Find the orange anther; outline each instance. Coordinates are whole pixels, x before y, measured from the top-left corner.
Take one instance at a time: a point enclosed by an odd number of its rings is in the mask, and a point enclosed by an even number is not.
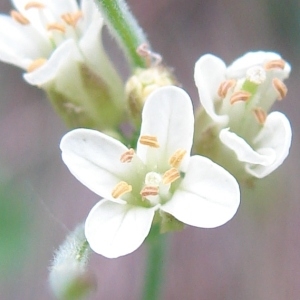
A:
[[[170,169],[164,173],[163,177],[162,178],[163,184],[167,184],[171,183],[175,181],[179,178],[180,178],[180,174],[178,170],[179,169],[173,168]]]
[[[178,168],[183,158],[186,153],[186,150],[182,149],[179,149],[170,157],[169,162],[170,165],[175,168]]]
[[[10,13],[10,15],[14,20],[23,25],[27,25],[31,23],[30,22],[27,18],[17,11],[16,10],[12,10]]]
[[[140,136],[139,142],[144,145],[146,145],[150,147],[157,148],[159,148],[159,144],[156,136],[144,135],[142,136]]]
[[[238,91],[236,92],[231,96],[230,100],[230,104],[233,104],[240,101],[244,101],[245,102],[252,96],[250,92],[244,91]]]
[[[78,21],[82,16],[82,12],[80,11],[79,11],[72,13],[68,13],[61,15],[61,17],[63,20],[64,21],[69,25],[75,27]]]
[[[221,83],[218,90],[218,94],[221,98],[225,98],[229,89],[233,88],[236,84],[236,80],[232,79],[228,79],[230,80],[226,80]]]
[[[31,9],[32,8],[36,8],[40,9],[45,7],[45,5],[43,3],[35,1],[31,1],[33,2],[28,2],[24,7],[25,10]]]
[[[59,23],[51,23],[47,25],[47,30],[50,30],[48,31],[53,30],[60,31],[61,33],[65,33],[65,26]]]
[[[284,69],[285,65],[285,61],[281,59],[276,59],[278,60],[272,60],[266,63],[265,64],[264,66],[265,70],[270,70],[278,68],[280,69]]]
[[[278,93],[278,100],[282,100],[286,95],[288,90],[286,86],[281,80],[277,78],[273,78],[272,82],[274,87]]]
[[[43,58],[39,58],[37,59],[32,61],[30,65],[27,68],[27,72],[32,72],[43,65],[44,64],[46,63],[47,59]]]
[[[153,196],[157,196],[159,193],[159,188],[155,186],[146,186],[141,190],[140,194],[142,197]]]
[[[123,181],[121,181],[115,186],[112,192],[112,197],[114,198],[118,198],[126,193],[131,192],[132,190],[132,186],[127,183]]]
[[[259,123],[259,124],[263,125],[265,123],[267,116],[266,112],[261,108],[257,107],[259,108],[254,108],[253,111],[257,120]]]
[[[132,159],[135,153],[134,149],[130,148],[132,149],[130,149],[121,155],[120,160],[123,163],[127,162],[131,162]]]

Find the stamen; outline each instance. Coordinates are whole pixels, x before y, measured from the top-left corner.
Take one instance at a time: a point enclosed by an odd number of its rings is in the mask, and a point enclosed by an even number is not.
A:
[[[11,10],[10,15],[13,19],[22,25],[26,25],[30,24],[30,22],[27,18],[17,11],[15,10]]]
[[[28,73],[32,72],[43,65],[45,62],[46,64],[47,59],[43,58],[39,58],[37,59],[32,61],[32,62],[27,68],[27,72],[30,72]]]
[[[157,148],[159,148],[159,144],[156,136],[144,135],[140,137],[139,142],[144,145],[146,145],[150,147]]]
[[[117,198],[118,198],[124,194],[132,191],[132,186],[127,183],[123,181],[121,181],[115,186],[112,192],[112,197],[116,199]]]
[[[274,87],[278,93],[278,100],[282,100],[286,95],[288,90],[286,86],[280,79],[276,78],[275,77],[272,81]]]
[[[183,158],[186,153],[186,150],[182,149],[179,149],[170,157],[169,162],[170,165],[175,168],[178,168]]]
[[[61,24],[57,23],[51,23],[47,25],[47,29],[48,31],[53,30],[60,31],[61,33],[65,33],[65,26]]]
[[[252,96],[250,92],[244,91],[238,91],[236,92],[231,96],[230,100],[230,104],[233,104],[240,101],[244,101],[245,102]]]
[[[61,18],[69,25],[73,27],[75,27],[78,21],[82,16],[83,15],[81,11],[79,11],[72,13],[68,13],[61,15]]]
[[[218,90],[218,95],[223,98],[225,98],[229,89],[233,88],[236,84],[236,80],[232,79],[228,80],[226,80],[221,83]]]
[[[121,155],[120,160],[123,163],[128,162],[128,163],[132,161],[133,155],[134,157],[135,152],[133,148],[130,149]]]
[[[254,108],[253,111],[257,120],[259,124],[263,125],[265,123],[267,116],[266,112],[261,108],[257,107],[259,108]]]
[[[264,69],[260,66],[256,66],[249,68],[246,72],[246,76],[247,80],[248,80],[253,83],[258,85],[263,83],[266,79],[266,73]]]
[[[146,186],[141,190],[140,194],[142,197],[155,196],[157,196],[159,193],[159,188],[155,186]]]
[[[280,69],[284,69],[285,65],[285,61],[281,59],[276,59],[278,60],[272,60],[266,63],[265,62],[264,69],[266,70],[270,70],[278,68]]]
[[[173,168],[170,169],[164,173],[163,178],[162,176],[163,184],[167,184],[171,183],[175,181],[179,178],[180,178],[180,174],[178,170],[179,169]]]
[[[25,11],[26,10],[33,8],[36,8],[41,9],[45,7],[45,5],[43,3],[35,1],[31,1],[33,2],[28,2],[24,7]]]

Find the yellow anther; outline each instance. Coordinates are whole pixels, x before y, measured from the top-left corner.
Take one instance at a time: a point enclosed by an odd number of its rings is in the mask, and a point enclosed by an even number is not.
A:
[[[226,80],[221,83],[218,90],[218,94],[221,98],[225,98],[229,89],[233,88],[236,84],[236,80],[232,79],[228,79],[230,80]]]
[[[44,64],[46,63],[47,59],[43,58],[39,58],[37,59],[32,61],[30,65],[27,68],[27,72],[32,72],[40,67]]]
[[[179,149],[170,157],[169,162],[170,165],[175,168],[178,168],[183,158],[186,153],[186,150],[182,149]]]
[[[140,194],[142,197],[153,196],[157,196],[159,193],[159,188],[155,186],[146,186],[141,190]]]
[[[270,70],[279,68],[280,69],[284,69],[285,65],[285,61],[281,59],[276,59],[278,60],[272,60],[266,63],[265,62],[264,69],[266,70]]]
[[[173,168],[170,169],[164,173],[163,178],[162,176],[162,180],[163,184],[167,184],[171,183],[175,181],[179,178],[180,178],[180,174],[178,170],[179,169]]]
[[[47,29],[48,31],[53,30],[60,31],[61,33],[65,33],[65,26],[63,24],[57,23],[51,23],[47,25]]]
[[[275,77],[272,81],[274,87],[278,93],[278,100],[282,100],[286,95],[288,90],[286,86],[280,79],[276,78]]]
[[[259,124],[263,125],[265,123],[267,116],[266,112],[261,108],[257,107],[259,108],[254,108],[253,111],[257,120]]]
[[[82,12],[80,11],[79,11],[72,13],[68,13],[61,15],[61,17],[63,20],[64,21],[69,25],[75,27],[78,21],[82,16]]]
[[[159,144],[156,136],[144,135],[140,137],[139,142],[144,145],[146,145],[150,147],[157,148],[159,148]]]
[[[31,1],[33,2],[29,2],[24,6],[25,10],[31,9],[32,8],[36,8],[41,9],[45,7],[45,5],[43,3],[35,1]]]
[[[123,163],[127,162],[131,162],[132,159],[135,153],[134,149],[130,148],[132,149],[130,149],[121,155],[120,160]]]
[[[123,181],[121,181],[115,186],[112,192],[112,197],[116,199],[117,198],[118,198],[126,193],[131,192],[132,190],[132,186],[127,183]]]
[[[230,104],[233,104],[240,101],[244,101],[245,102],[252,96],[250,92],[244,91],[238,91],[236,92],[231,96],[230,100]]]
[[[27,18],[17,11],[15,10],[11,10],[10,15],[14,20],[23,25],[27,25],[31,23],[30,22]]]

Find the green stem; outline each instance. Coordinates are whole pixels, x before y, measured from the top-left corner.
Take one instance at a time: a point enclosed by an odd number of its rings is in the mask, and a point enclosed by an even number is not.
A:
[[[134,18],[127,5],[124,0],[95,0],[102,14],[111,33],[115,38],[124,51],[131,64],[133,68],[142,67],[146,67],[145,61],[142,57],[137,54],[136,50],[141,44],[146,43],[149,45],[147,40],[141,28],[138,24],[135,18]]]
[[[165,256],[166,250],[166,244],[167,237],[166,239],[166,234],[157,234],[155,237],[148,241],[148,258],[146,268],[145,277],[142,300],[157,300],[161,299],[162,287],[164,282],[164,278],[166,258]]]

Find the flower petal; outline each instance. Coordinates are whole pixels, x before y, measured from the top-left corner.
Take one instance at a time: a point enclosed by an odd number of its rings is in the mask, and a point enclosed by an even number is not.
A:
[[[272,149],[276,156],[274,161],[270,164],[265,166],[261,165],[255,165],[247,164],[246,167],[247,172],[256,177],[261,178],[265,177],[272,172],[279,166],[280,166],[285,159],[288,155],[291,143],[292,135],[291,127],[289,121],[283,113],[277,112],[273,112],[269,114],[263,127],[254,141],[254,144],[258,152],[267,151],[268,149]]]
[[[247,70],[252,67],[258,65],[262,66],[268,61],[281,59],[281,56],[279,54],[272,52],[256,51],[258,52],[249,52],[244,55],[236,60],[227,68],[226,72],[226,76],[229,78],[237,78],[244,77],[246,73]],[[285,70],[280,70],[281,75],[280,77],[282,80],[287,78],[289,75],[291,69],[290,65],[286,62],[284,69]]]
[[[30,84],[40,86],[50,82],[52,80],[53,80],[64,67],[64,65],[70,64],[74,64],[80,60],[79,52],[77,51],[77,47],[75,41],[70,39],[61,44],[52,54],[46,63],[37,69],[32,72],[24,74],[24,79]],[[74,76],[73,74],[69,74],[69,76]]]
[[[37,58],[44,57],[48,56],[51,48],[49,43],[40,36],[38,32],[30,25],[22,25],[18,23],[14,20],[8,16],[0,15],[0,60],[17,66],[26,69],[32,60]]]
[[[236,134],[231,131],[230,132],[228,128],[220,130],[219,137],[223,144],[224,144],[229,148],[235,152],[239,161],[245,162],[253,164],[259,164],[265,166],[272,164],[276,158],[276,154],[274,150],[270,148],[258,149],[254,149],[242,138]]]
[[[85,224],[85,234],[90,246],[95,252],[100,254],[109,258],[114,258],[128,254],[134,251],[141,245],[149,233],[156,208],[155,207],[147,208],[115,203],[108,200],[102,200],[95,205],[89,214]]]
[[[240,196],[239,187],[233,176],[224,169],[207,158],[199,156],[192,156],[187,171],[183,180],[170,201],[163,205],[161,209],[166,212],[171,214],[180,221],[193,226],[207,228],[212,228],[222,225],[231,219],[236,212],[240,202]]]
[[[156,136],[159,144],[159,147],[156,152],[156,164],[160,169],[168,168],[168,160],[175,151],[179,149],[185,149],[189,155],[192,146],[194,119],[191,99],[185,91],[175,86],[167,86],[158,89],[151,94],[147,99],[143,109],[142,118],[141,136],[144,135],[149,135]],[[149,147],[138,143],[137,150],[138,156],[145,162],[149,160],[148,153]]]
[[[123,153],[128,150],[123,144],[116,140],[97,131],[88,129],[75,129],[64,136],[61,142],[60,147],[62,151],[62,156],[63,160],[68,167],[71,173],[82,183],[97,194],[105,198],[112,199],[112,189],[121,181],[127,181],[130,172],[131,164],[120,162],[120,158]]]
[[[195,67],[194,77],[196,85],[198,89],[199,94],[201,103],[207,114],[216,122],[225,125],[228,121],[228,116],[223,115],[219,116],[215,110],[215,102],[219,97],[217,93],[219,86],[225,78],[226,64],[216,56],[209,54],[203,56],[196,62]]]

